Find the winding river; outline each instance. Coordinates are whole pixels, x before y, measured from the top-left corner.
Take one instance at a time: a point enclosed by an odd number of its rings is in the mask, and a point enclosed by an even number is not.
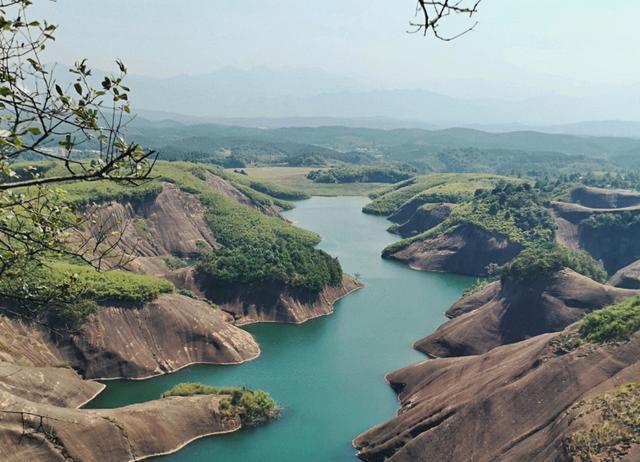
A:
[[[237,366],[191,366],[173,374],[143,381],[110,381],[107,388],[89,407],[115,407],[158,398],[163,391],[180,382],[199,382],[214,385],[243,385],[268,391],[284,409],[281,419],[261,427],[196,441],[175,454],[158,459],[163,461],[200,462],[353,462],[357,461],[351,440],[361,432],[393,416],[397,409],[397,399],[383,377],[387,373],[425,358],[411,348],[412,342],[428,334],[444,321],[443,311],[473,282],[470,278],[441,274],[417,272],[397,263],[380,259],[380,251],[398,237],[385,232],[390,223],[382,218],[365,215],[359,211],[368,200],[361,197],[315,198],[303,202],[285,215],[299,226],[319,233],[323,239],[320,247],[340,259],[344,270],[352,274],[358,273],[366,287],[336,303],[336,314],[299,325],[265,324],[246,327],[261,344],[262,356],[256,360]]]

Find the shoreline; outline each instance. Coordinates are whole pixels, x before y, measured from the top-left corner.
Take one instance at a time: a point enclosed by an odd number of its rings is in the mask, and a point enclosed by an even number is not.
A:
[[[364,284],[359,282],[357,287],[349,291],[343,295],[337,298],[330,304],[332,309],[328,312],[315,315],[298,322],[290,321],[266,320],[253,321],[244,323],[234,323],[235,326],[241,327],[260,324],[272,324],[295,325],[301,325],[313,320],[328,316],[329,316],[335,313],[335,306],[339,301],[357,291],[364,288]]]
[[[235,433],[243,428],[242,424],[240,424],[235,428],[230,430],[226,430],[217,432],[213,432],[194,437],[175,448],[164,452],[157,453],[151,454],[137,458],[131,459],[126,462],[136,462],[150,459],[151,458],[165,456],[177,453],[188,445],[195,441],[212,436],[228,434]]]
[[[92,378],[86,380],[93,382],[106,382],[119,380],[132,381],[144,381],[172,374],[180,371],[188,367],[199,365],[211,365],[228,366],[241,365],[259,359],[263,353],[261,347],[258,354],[250,358],[237,362],[218,362],[196,361],[185,364],[171,371],[166,371],[151,375],[142,377],[124,377]],[[331,311],[325,314],[320,314],[298,322],[275,321],[271,320],[259,321],[242,324],[233,324],[238,327],[266,323],[277,324],[300,325],[310,321],[335,314],[335,306],[340,300],[365,287],[360,281],[359,285],[336,299],[331,304]],[[107,389],[107,385],[103,383],[101,389],[92,397],[76,408],[82,408],[94,400]]]

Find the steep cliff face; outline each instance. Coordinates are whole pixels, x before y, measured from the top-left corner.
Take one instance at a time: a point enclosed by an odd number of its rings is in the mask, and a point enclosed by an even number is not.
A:
[[[436,332],[415,343],[415,348],[431,356],[438,357],[464,356],[481,354],[501,345],[518,342],[540,334],[559,331],[576,321],[589,312],[615,303],[636,293],[635,291],[620,289],[596,282],[569,269],[564,269],[548,279],[525,285],[508,281],[502,284],[498,281],[479,293],[464,298],[451,308],[448,314],[454,313],[458,316],[441,326]]]
[[[66,364],[80,372],[84,378],[141,378],[171,372],[193,363],[208,363],[223,364],[240,363],[257,357],[260,352],[258,345],[250,334],[230,324],[230,316],[206,303],[175,294],[166,294],[141,308],[124,308],[102,307],[85,322],[78,334],[59,335],[19,321],[0,317],[0,354],[3,360],[19,365],[36,366],[46,366]]]
[[[556,233],[556,240],[567,247],[588,252],[596,259],[602,261],[608,273],[612,275],[640,258],[640,241],[636,238],[640,230],[640,226],[637,222],[626,225],[617,224],[594,226],[592,222],[594,218],[608,217],[612,221],[624,216],[628,217],[640,214],[640,207],[636,206],[621,208],[606,209],[586,207],[575,203],[552,202],[551,206],[558,225],[558,233]]]
[[[318,294],[280,284],[254,284],[250,286],[208,287],[200,283],[192,269],[187,268],[175,273],[171,278],[176,286],[190,290],[215,302],[223,310],[234,316],[236,326],[260,322],[278,322],[299,324],[315,318],[331,314],[335,303],[341,298],[362,287],[361,283],[347,274],[343,274],[342,283],[335,287],[327,286]]]
[[[571,201],[587,207],[602,209],[625,208],[640,205],[640,193],[634,191],[618,189],[608,189],[583,186],[573,189],[570,194]]]
[[[399,394],[401,408],[397,416],[359,436],[354,442],[361,459],[368,462],[473,461],[519,461],[542,462],[571,460],[563,443],[566,437],[573,431],[571,406],[589,394],[640,378],[640,334],[636,333],[629,341],[599,345],[585,344],[574,349],[564,347],[564,338],[570,334],[570,328],[565,333],[542,335],[520,343],[498,347],[483,355],[458,358],[428,360],[390,374],[387,379]]]
[[[580,226],[580,247],[591,254],[594,258],[603,262],[605,268],[609,274],[614,274],[619,270],[627,266],[640,258],[640,240],[637,238],[640,232],[640,225],[634,225],[624,229],[614,229],[586,227],[583,225]]]
[[[429,230],[435,227],[445,221],[449,217],[454,206],[453,204],[427,204],[420,206],[406,221],[401,222],[397,225],[390,228],[390,230],[404,237],[410,237]]]
[[[408,263],[412,268],[422,270],[449,272],[466,275],[483,276],[487,274],[487,266],[492,263],[500,265],[512,260],[522,249],[521,245],[510,241],[505,237],[492,234],[477,226],[470,224],[466,224],[457,227],[453,230],[427,239],[414,242],[402,250],[392,253],[387,257]]]
[[[616,272],[609,281],[609,284],[617,287],[629,289],[640,289],[640,260],[638,260]]]
[[[87,378],[111,378],[115,377],[140,378],[171,372],[193,363],[233,364],[256,358],[260,352],[258,345],[250,334],[230,324],[230,316],[204,302],[173,294],[166,294],[140,309],[102,308],[83,325],[81,333],[73,336],[59,347],[69,362]]]
[[[254,358],[259,354],[259,348],[250,334],[229,323],[230,316],[206,303],[174,294],[165,294],[141,308],[116,308],[102,307],[86,321],[77,334],[56,333],[22,321],[0,317],[0,447],[5,461],[40,460],[133,461],[176,450],[194,439],[213,434],[234,431],[242,426],[237,409],[219,411],[220,396],[198,396],[187,398],[170,398],[112,410],[76,410],[105,388],[102,384],[81,378],[141,378],[173,371],[192,363],[237,363]]]
[[[126,225],[122,231],[121,248],[132,256],[144,258],[172,255],[186,257],[196,255],[199,251],[197,246],[199,242],[209,248],[219,246],[204,218],[206,210],[195,195],[180,190],[176,185],[165,183],[161,193],[151,200],[140,203],[126,202],[111,202],[102,206],[96,210],[100,223],[120,222]]]
[[[501,285],[499,281],[495,281],[486,285],[480,289],[473,292],[467,295],[464,295],[453,304],[445,313],[446,316],[451,319],[475,310],[492,300],[500,293]]]

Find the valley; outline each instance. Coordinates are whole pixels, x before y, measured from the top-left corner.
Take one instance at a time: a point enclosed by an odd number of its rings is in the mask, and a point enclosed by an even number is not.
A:
[[[242,3],[194,0],[185,6],[159,0],[97,2],[0,0],[0,462],[206,462],[639,462],[640,456],[640,141],[638,64],[633,55],[638,5],[558,2],[550,5],[476,0],[393,2],[324,2],[320,9],[301,2]]]

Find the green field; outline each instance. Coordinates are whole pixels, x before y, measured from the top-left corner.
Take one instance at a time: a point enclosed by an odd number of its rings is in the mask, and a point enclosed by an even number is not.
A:
[[[319,196],[366,196],[371,192],[388,185],[381,183],[360,183],[338,184],[328,184],[316,183],[306,177],[310,170],[317,170],[317,168],[305,167],[255,167],[243,169],[251,179],[264,180],[294,189],[300,190],[310,195]]]

